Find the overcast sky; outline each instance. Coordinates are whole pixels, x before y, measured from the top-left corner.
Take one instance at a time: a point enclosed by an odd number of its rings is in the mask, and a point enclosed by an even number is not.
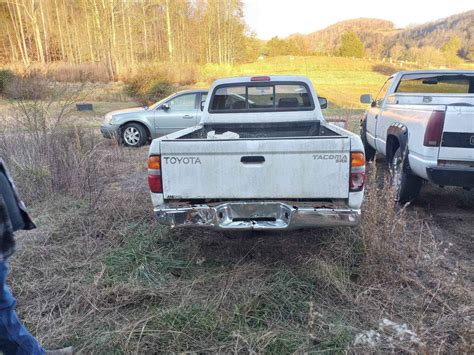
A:
[[[394,1],[378,0],[253,0],[243,0],[246,21],[252,31],[256,33],[258,38],[269,39],[274,36],[285,37],[293,33],[310,33],[326,27],[340,21],[355,18],[365,17],[385,19],[394,22],[397,27],[404,27],[410,24],[418,24],[438,19],[469,10],[474,9],[474,0],[398,0]]]

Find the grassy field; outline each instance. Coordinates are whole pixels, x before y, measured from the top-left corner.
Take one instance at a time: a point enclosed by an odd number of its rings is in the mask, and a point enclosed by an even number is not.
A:
[[[292,75],[305,75],[311,79],[319,95],[327,98],[331,107],[359,109],[364,107],[359,101],[360,95],[366,93],[377,94],[387,77],[374,71],[373,66],[381,63],[364,59],[356,59],[337,57],[288,57],[265,58],[264,60],[251,63],[232,66],[207,65],[202,68],[200,74],[201,81],[196,85],[205,87],[216,78],[231,76],[267,74]]]

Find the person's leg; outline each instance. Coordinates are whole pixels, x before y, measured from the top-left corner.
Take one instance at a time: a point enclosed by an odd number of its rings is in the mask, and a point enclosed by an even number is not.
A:
[[[7,355],[33,354],[34,355],[46,353],[45,352],[38,342],[27,330],[20,322],[15,311],[16,302],[10,290],[6,284],[6,280],[8,272],[8,265],[6,260],[0,261],[0,351]]]

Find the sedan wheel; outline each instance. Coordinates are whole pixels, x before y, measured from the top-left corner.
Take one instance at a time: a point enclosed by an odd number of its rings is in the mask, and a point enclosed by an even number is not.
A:
[[[122,131],[122,135],[123,143],[127,146],[136,147],[140,147],[146,143],[147,136],[146,131],[143,126],[133,123],[125,126]]]

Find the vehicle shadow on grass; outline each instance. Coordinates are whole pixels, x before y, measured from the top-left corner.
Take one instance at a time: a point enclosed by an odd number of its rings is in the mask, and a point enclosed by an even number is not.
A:
[[[332,243],[333,239],[341,235],[345,235],[351,232],[340,228],[331,229],[318,228],[305,230],[287,231],[249,231],[223,232],[198,229],[178,230],[172,232],[176,238],[186,240],[184,253],[188,256],[217,262],[240,263],[251,263],[295,265],[302,263],[306,260],[325,253],[327,247]]]

